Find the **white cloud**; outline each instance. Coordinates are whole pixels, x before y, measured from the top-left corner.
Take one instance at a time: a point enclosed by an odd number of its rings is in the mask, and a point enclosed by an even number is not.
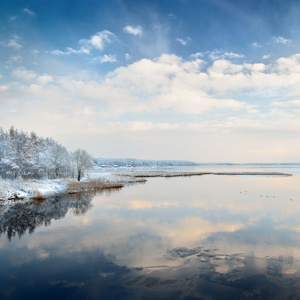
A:
[[[113,33],[107,30],[103,30],[105,31],[98,32],[90,37],[90,39],[83,39],[79,41],[79,43],[84,45],[87,48],[94,48],[99,50],[103,50],[106,44],[108,44],[112,42],[116,37]]]
[[[216,60],[222,58],[224,58],[225,57],[223,53],[222,52],[218,50],[216,50],[212,51],[209,55],[209,56],[212,60]]]
[[[288,74],[292,74],[294,73],[300,75],[300,54],[296,54],[291,56],[286,58],[286,57],[279,58],[274,65],[274,70],[278,72]]]
[[[239,54],[231,52],[226,52],[224,53],[225,57],[232,58],[242,58],[245,56],[243,54]]]
[[[44,74],[42,75],[37,78],[37,80],[40,84],[45,85],[53,81],[53,77],[47,74]]]
[[[254,42],[250,45],[255,48],[260,48],[261,46],[259,43],[255,42]]]
[[[279,106],[279,107],[300,109],[300,100],[298,99],[293,99],[295,100],[282,101],[284,102],[274,101],[272,104],[275,106]]]
[[[52,51],[51,50],[51,54],[56,55],[63,55],[68,53],[65,52],[57,49]]]
[[[70,47],[68,47],[67,46],[66,51],[56,50],[51,51],[51,54],[56,55],[62,55],[79,54],[90,54],[90,50],[86,48],[82,47],[78,50],[76,50]]]
[[[106,55],[95,57],[93,60],[96,62],[105,63],[109,62],[112,63],[117,62],[117,60],[115,56],[116,55],[110,55],[110,54],[108,55],[104,54]]]
[[[24,12],[32,16],[36,15],[35,14],[34,12],[27,8],[24,8],[23,11]]]
[[[132,143],[134,139],[143,156],[152,155],[155,142],[176,145],[180,139],[181,151],[188,145],[192,145],[195,150],[192,160],[202,151],[198,160],[212,160],[216,157],[221,160],[219,150],[223,145],[230,154],[228,160],[246,157],[255,160],[259,158],[270,160],[277,156],[269,157],[267,151],[276,145],[281,154],[277,157],[284,158],[287,152],[289,158],[299,156],[300,143],[295,140],[295,135],[300,129],[299,115],[300,111],[300,54],[283,57],[272,63],[233,63],[227,58],[215,60],[210,67],[202,67],[210,63],[195,57],[187,61],[175,55],[166,54],[154,59],[142,59],[126,66],[117,68],[101,80],[73,77],[53,77],[47,74],[38,74],[24,68],[13,69],[13,81],[0,88],[3,109],[0,113],[2,124],[11,124],[29,131],[39,127],[46,134],[54,137],[61,134],[61,142],[78,146],[78,136],[94,150],[95,140],[102,140],[98,147],[99,153],[112,154],[110,144],[117,140],[125,143],[119,153],[115,150],[114,155],[126,155],[123,148],[133,149]],[[115,120],[113,124],[109,125],[112,116]],[[129,123],[127,114],[132,115]],[[130,141],[126,140],[125,136],[130,136]],[[204,152],[203,139],[206,143]],[[175,154],[180,156],[179,149]],[[143,132],[147,130],[147,138]],[[166,156],[170,148],[166,148]],[[102,148],[107,147],[106,153]],[[167,131],[167,135],[160,132]],[[151,140],[152,145],[146,141]]]
[[[12,76],[19,80],[27,82],[31,82],[37,78],[37,74],[33,71],[29,70],[24,69],[26,68],[21,67],[19,68],[17,68],[12,71]]]
[[[186,46],[189,42],[190,40],[191,42],[191,38],[189,37],[187,37],[186,40],[180,38],[176,38],[176,41],[183,45],[184,46]]]
[[[53,81],[53,77],[47,74],[38,75],[37,73],[31,70],[28,70],[23,67],[22,67],[12,70],[12,76],[22,82],[33,84],[37,83],[43,85],[45,85]]]
[[[175,38],[177,39],[175,40],[184,46],[188,45],[187,44],[187,41],[184,40],[179,38]]]
[[[90,52],[90,50],[86,48],[82,47],[78,50],[72,49],[74,48],[67,47],[66,50],[67,48],[67,53],[70,54],[89,54]]]
[[[79,44],[82,46],[77,50],[71,47],[67,47],[65,51],[64,51],[57,49],[50,52],[54,55],[60,55],[81,54],[90,54],[92,50],[98,50],[102,51],[106,45],[113,42],[116,38],[116,36],[111,32],[107,30],[103,30],[105,31],[98,32],[90,37],[89,39],[83,39],[79,40]]]
[[[131,34],[137,36],[142,36],[143,34],[143,28],[140,26],[135,27],[133,26],[128,25],[123,28],[123,31],[129,34]]]
[[[276,43],[277,43],[281,44],[286,45],[290,43],[292,41],[281,36],[277,36],[279,37],[273,37],[273,41]]]
[[[231,52],[225,52],[222,50],[217,50],[217,49],[213,51],[209,54],[209,56],[212,60],[223,59],[227,57],[228,58],[243,58],[244,56],[243,54],[239,54]]]
[[[262,63],[256,63],[250,64],[244,63],[243,66],[244,72],[245,70],[249,71],[248,70],[253,73],[258,72],[264,72],[266,69],[266,65]]]
[[[196,53],[195,53],[191,55],[190,56],[191,59],[195,59],[202,58],[204,55],[202,53],[198,52]]]
[[[128,60],[131,58],[130,54],[128,53],[125,54],[125,59]]]
[[[0,44],[1,45],[5,47],[17,49],[21,49],[23,46],[18,42],[19,38],[12,38],[14,39],[10,39],[7,41],[1,41]]]
[[[84,98],[87,106],[94,107],[95,111],[104,116],[121,116],[129,112],[138,114],[145,113],[162,113],[166,111],[178,114],[190,114],[195,115],[210,111],[214,112],[219,111],[237,110],[253,112],[254,106],[238,99],[253,97],[266,98],[280,95],[283,100],[292,94],[300,96],[300,92],[297,86],[300,80],[300,54],[285,58],[281,58],[273,64],[266,65],[261,63],[249,64],[244,63],[238,64],[225,59],[215,60],[210,68],[203,68],[206,62],[197,58],[190,61],[186,61],[175,55],[163,55],[154,60],[142,59],[127,66],[118,68],[108,74],[104,80],[100,82],[83,80],[55,79],[48,74],[39,75],[32,71],[21,68],[14,69],[12,75],[18,80],[32,84],[40,84],[45,85],[53,81],[53,88],[58,98],[65,97],[81,102]],[[110,55],[104,55],[97,58],[100,63],[115,62],[117,57]],[[45,90],[39,90],[41,99],[43,96]]]
[[[262,59],[263,58],[264,59],[267,59],[271,56],[269,54],[263,55]]]
[[[210,74],[235,74],[240,73],[243,69],[243,65],[240,65],[234,64],[227,60],[221,59],[223,60],[218,60],[214,61],[213,65],[208,70]]]

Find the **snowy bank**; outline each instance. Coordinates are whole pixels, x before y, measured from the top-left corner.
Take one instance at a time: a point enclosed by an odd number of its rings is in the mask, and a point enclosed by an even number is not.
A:
[[[67,180],[23,180],[19,179],[15,180],[6,180],[0,179],[0,204],[11,204],[18,200],[26,200],[30,198],[40,197],[41,196],[45,197],[62,193],[67,189]]]
[[[198,172],[174,169],[164,169],[148,167],[144,168],[117,168],[114,170],[101,170],[96,168],[86,177],[79,182],[74,179],[37,180],[8,180],[0,179],[0,204],[13,204],[20,201],[17,200],[25,201],[32,198],[41,199],[52,196],[64,194],[71,194],[85,191],[118,188],[131,183],[145,182],[146,178],[157,177],[167,177],[192,176],[215,175],[248,176],[289,176],[292,174],[277,172]]]
[[[8,180],[0,179],[0,205],[11,204],[18,202],[25,202],[32,198],[41,199],[57,195],[74,193],[92,190],[97,190],[117,188],[123,187],[124,184],[140,182],[145,182],[145,179],[141,179],[115,174],[94,172],[88,177],[83,178],[83,180],[79,182],[73,179],[38,180],[31,179],[27,180],[18,179],[14,180]]]

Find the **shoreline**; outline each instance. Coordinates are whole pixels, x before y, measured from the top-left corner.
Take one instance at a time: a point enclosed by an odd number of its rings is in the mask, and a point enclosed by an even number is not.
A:
[[[26,202],[30,200],[43,200],[50,197],[93,191],[108,189],[119,189],[123,187],[127,184],[142,183],[146,182],[148,178],[160,177],[162,178],[185,177],[211,175],[228,176],[241,176],[250,177],[261,176],[266,177],[278,176],[287,177],[293,175],[289,173],[277,172],[197,172],[156,170],[150,169],[152,170],[125,170],[113,172],[99,173],[93,173],[91,177],[84,178],[81,182],[74,179],[52,179],[42,180],[30,179],[26,180],[20,179],[12,180],[0,179],[0,205],[12,205],[16,203]]]

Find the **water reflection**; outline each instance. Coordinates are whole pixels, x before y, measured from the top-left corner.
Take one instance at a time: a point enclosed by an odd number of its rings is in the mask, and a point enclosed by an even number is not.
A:
[[[92,208],[91,202],[93,198],[94,194],[87,193],[89,194],[75,194],[64,198],[58,197],[50,198],[41,202],[18,203],[6,209],[5,208],[1,211],[0,226],[0,234],[3,235],[5,234],[9,240],[17,235],[20,239],[26,232],[33,233],[38,226],[51,226],[51,219],[57,220],[65,217],[68,211],[69,211],[75,215],[80,215],[85,213]]]
[[[101,298],[122,299],[291,299],[300,297],[300,226],[299,222],[300,202],[299,176],[276,178],[252,178],[214,175],[191,178],[152,179],[145,185],[130,186],[115,194],[80,194],[69,197],[55,198],[39,203],[28,203],[21,207],[17,205],[1,213],[0,227],[2,235],[8,236],[10,241],[0,238],[0,278],[0,298],[63,299]],[[12,239],[15,234],[21,239]]]
[[[51,226],[51,220],[58,220],[64,218],[68,212],[69,213],[78,216],[83,215],[94,206],[91,203],[92,199],[97,195],[103,194],[108,195],[121,189],[114,189],[99,191],[93,191],[63,196],[64,197],[54,197],[39,201],[33,201],[25,203],[17,203],[13,206],[3,207],[0,208],[0,235],[6,235],[9,240],[16,236],[20,238],[27,232],[29,233],[33,233],[37,227],[44,226]]]

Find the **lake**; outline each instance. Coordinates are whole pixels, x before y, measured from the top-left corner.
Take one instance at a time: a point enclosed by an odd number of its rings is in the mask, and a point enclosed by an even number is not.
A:
[[[289,172],[294,176],[252,176],[208,175],[189,177],[163,178],[149,178],[147,183],[129,185],[119,190],[54,197],[41,202],[32,202],[0,208],[0,299],[196,299],[300,299],[300,166],[204,166],[195,168],[186,168],[208,171],[270,171]]]

